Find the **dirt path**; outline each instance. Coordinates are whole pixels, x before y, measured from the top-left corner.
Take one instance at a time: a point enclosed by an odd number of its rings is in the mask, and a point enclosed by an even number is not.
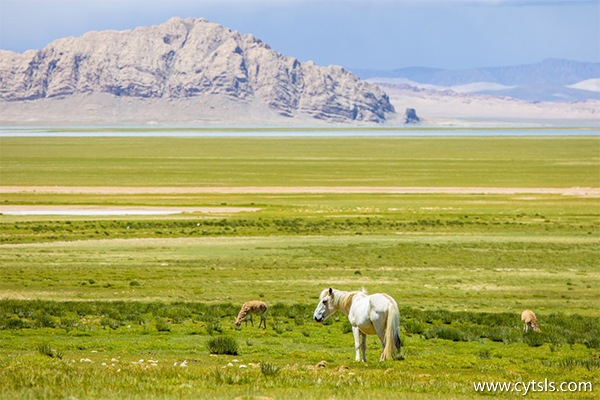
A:
[[[566,195],[584,197],[600,197],[600,188],[579,187],[563,188],[512,188],[490,187],[373,187],[369,186],[351,187],[246,187],[78,187],[56,186],[0,186],[0,193],[81,194],[210,194],[378,194],[487,194],[491,195],[512,194],[547,194]]]

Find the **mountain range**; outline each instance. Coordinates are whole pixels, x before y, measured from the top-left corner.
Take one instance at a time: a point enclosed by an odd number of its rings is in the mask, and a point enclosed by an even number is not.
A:
[[[568,102],[592,99],[600,100],[600,63],[582,62],[560,59],[548,59],[541,62],[532,64],[502,67],[496,67],[455,70],[421,67],[413,67],[390,70],[379,70],[355,69],[354,71],[358,76],[371,82],[391,84],[407,84],[421,89],[452,90],[458,93],[487,94],[498,96],[504,96],[534,102],[551,101]]]
[[[415,110],[424,124],[444,125],[525,123],[531,125],[597,125],[600,112],[600,64],[551,59],[535,64],[508,67],[450,70],[417,67],[392,70],[357,70],[353,73],[339,66],[320,66],[278,53],[267,44],[252,35],[244,35],[201,18],[180,18],[174,17],[162,24],[125,31],[89,32],[80,37],[68,37],[54,41],[42,49],[18,53],[0,50],[0,125],[42,125],[65,124],[92,125],[221,125],[236,126],[348,124],[352,125],[381,124],[400,125],[404,120],[395,110]]]
[[[18,53],[0,50],[0,121],[8,122],[135,123],[229,123],[252,123],[256,121],[313,121],[367,123],[380,123],[396,113],[387,96],[378,86],[362,81],[352,73],[339,66],[323,67],[280,54],[252,35],[245,35],[200,18],[173,18],[162,24],[125,31],[90,32],[80,37],[68,37],[54,41],[43,49]]]

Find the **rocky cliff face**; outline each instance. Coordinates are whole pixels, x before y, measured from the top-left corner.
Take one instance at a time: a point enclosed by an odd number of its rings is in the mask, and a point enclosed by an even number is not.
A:
[[[288,117],[305,116],[336,122],[382,122],[394,109],[388,98],[377,86],[360,81],[355,75],[337,66],[321,67],[279,54],[253,35],[243,35],[203,19],[187,19],[173,18],[162,25],[138,28],[132,31],[117,31],[90,32],[78,38],[70,37],[54,41],[42,50],[19,53],[0,51],[0,100],[7,102],[59,99],[90,94],[107,94],[120,98],[163,99],[173,100],[217,95],[243,103],[258,101],[277,114]]]

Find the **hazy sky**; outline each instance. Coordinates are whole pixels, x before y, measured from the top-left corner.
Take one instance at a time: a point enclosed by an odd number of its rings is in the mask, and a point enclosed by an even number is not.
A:
[[[79,36],[90,30],[124,30],[142,26],[159,24],[174,16],[187,17],[203,17],[242,33],[251,33],[268,43],[277,51],[304,61],[312,60],[321,65],[337,64],[349,68],[391,69],[412,66],[422,66],[458,69],[477,67],[514,65],[538,62],[548,58],[565,58],[580,61],[600,62],[600,0],[289,0],[0,0],[0,49],[22,52],[28,49],[40,49],[55,39],[68,36]]]

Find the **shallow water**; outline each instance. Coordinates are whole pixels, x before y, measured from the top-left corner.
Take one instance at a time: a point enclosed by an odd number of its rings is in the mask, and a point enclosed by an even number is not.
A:
[[[0,137],[170,137],[403,137],[426,136],[591,136],[600,135],[600,127],[544,128],[533,128],[529,127],[517,128],[432,128],[428,127],[354,128],[283,128],[261,127],[222,128],[178,127],[146,127],[142,126],[128,127],[55,127],[51,126],[39,127],[0,127]]]

